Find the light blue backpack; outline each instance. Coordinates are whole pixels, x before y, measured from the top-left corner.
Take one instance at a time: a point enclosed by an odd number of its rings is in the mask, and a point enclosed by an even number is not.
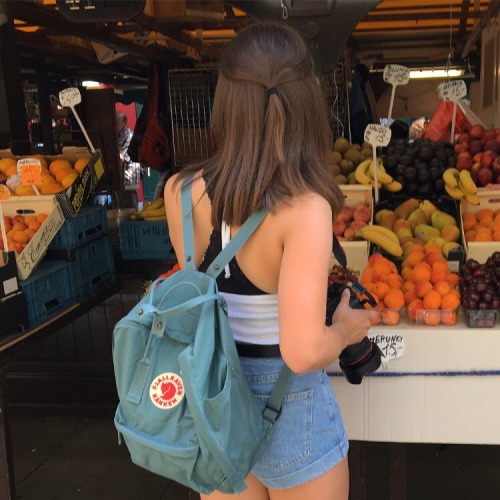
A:
[[[201,493],[209,493],[216,490],[226,493],[241,493],[246,487],[244,480],[269,443],[291,371],[284,365],[264,412],[260,411],[242,370],[228,321],[225,301],[218,292],[216,277],[266,216],[266,211],[256,212],[245,222],[235,236],[217,257],[205,273],[197,271],[194,265],[191,190],[189,180],[182,188],[182,202],[185,268],[162,280],[153,281],[148,294],[114,327],[113,344],[113,359],[119,402],[114,421],[120,436],[124,438],[134,463],[150,471],[173,480]]]

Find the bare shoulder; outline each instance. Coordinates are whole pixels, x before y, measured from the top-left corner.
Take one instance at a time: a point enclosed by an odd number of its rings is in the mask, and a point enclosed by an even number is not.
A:
[[[277,216],[283,220],[290,220],[291,223],[306,222],[309,224],[319,217],[322,218],[332,218],[332,211],[328,201],[317,193],[310,192],[305,194],[295,197],[287,204],[282,204],[277,210]]]

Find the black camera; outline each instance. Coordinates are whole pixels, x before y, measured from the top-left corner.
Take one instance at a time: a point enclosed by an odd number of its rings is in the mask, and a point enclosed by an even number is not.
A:
[[[380,367],[383,354],[377,344],[373,342],[366,336],[361,342],[350,345],[343,350],[339,357],[339,366],[348,382],[352,384],[361,384],[364,374],[374,372]],[[375,307],[377,303],[374,298],[362,284],[356,281],[348,281],[341,283],[334,281],[328,285],[327,299],[326,322],[328,326],[332,324],[332,315],[340,302],[343,291],[348,288],[351,294],[349,304],[351,308],[360,309],[365,309],[365,303]]]

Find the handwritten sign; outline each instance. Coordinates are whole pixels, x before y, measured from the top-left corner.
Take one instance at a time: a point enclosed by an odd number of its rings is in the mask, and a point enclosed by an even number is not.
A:
[[[376,343],[381,350],[384,356],[383,360],[384,364],[393,359],[399,358],[404,355],[405,345],[404,338],[401,334],[395,333],[391,333],[389,334],[382,334],[370,335],[369,337],[372,342]]]
[[[11,194],[11,192],[7,186],[3,184],[0,184],[0,200],[6,200],[10,198]]]
[[[21,178],[22,185],[32,185],[41,183],[41,163],[39,159],[33,158],[24,158],[17,161],[17,171]]]
[[[79,89],[74,87],[64,89],[59,92],[59,99],[62,106],[67,107],[73,107],[76,105],[81,103],[81,95]]]
[[[464,98],[467,94],[467,88],[464,80],[452,80],[454,81],[444,82],[438,85],[438,91],[441,98],[445,101],[449,101],[456,102]]]
[[[391,132],[390,128],[377,124],[368,124],[365,129],[364,136],[364,140],[370,144],[375,147],[380,146],[384,147],[388,145],[390,141],[391,137]]]
[[[384,69],[383,78],[385,82],[390,84],[394,86],[401,85],[405,85],[409,82],[410,78],[410,69],[404,66],[400,65],[388,64]]]

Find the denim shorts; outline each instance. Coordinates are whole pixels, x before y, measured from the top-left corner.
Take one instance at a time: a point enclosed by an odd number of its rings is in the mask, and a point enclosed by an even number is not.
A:
[[[288,384],[282,407],[282,411],[274,426],[274,432],[269,446],[251,471],[267,488],[278,489],[288,488],[303,484],[325,473],[347,456],[348,442],[339,407],[325,371],[321,370],[301,375],[293,374]],[[241,357],[241,362],[249,383],[262,411],[276,381],[283,363],[282,359],[256,359]]]

